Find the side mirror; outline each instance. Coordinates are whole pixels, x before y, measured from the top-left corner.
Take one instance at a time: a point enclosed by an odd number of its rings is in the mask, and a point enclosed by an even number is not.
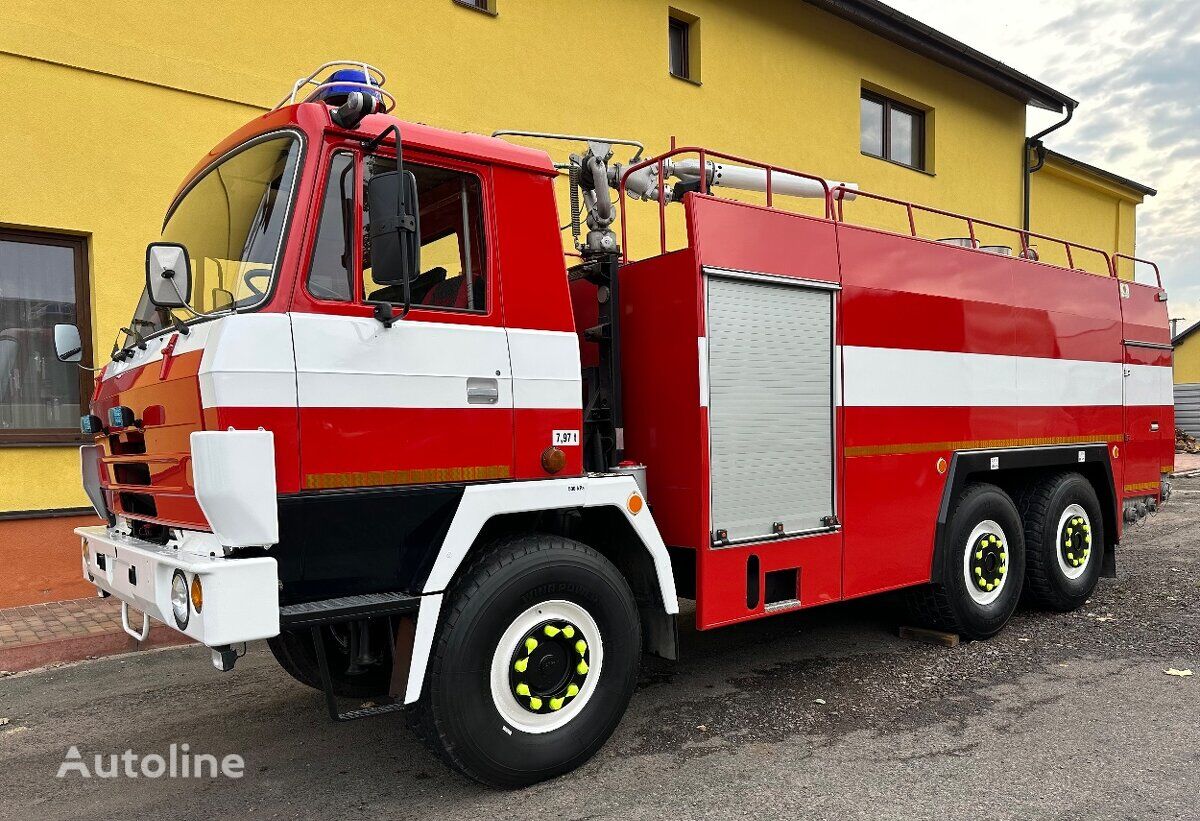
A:
[[[411,172],[394,171],[377,174],[370,179],[367,188],[367,206],[370,217],[371,266],[372,278],[376,284],[385,285],[398,282],[406,283],[420,272],[419,214],[416,180]]]
[[[180,244],[155,242],[148,244],[146,258],[146,272],[147,292],[152,305],[162,308],[172,308],[183,307],[189,304],[191,293],[191,273],[189,256],[186,248]]]
[[[55,324],[54,329],[54,340],[56,357],[60,362],[69,363],[76,363],[82,361],[82,343],[78,326],[71,324]]]

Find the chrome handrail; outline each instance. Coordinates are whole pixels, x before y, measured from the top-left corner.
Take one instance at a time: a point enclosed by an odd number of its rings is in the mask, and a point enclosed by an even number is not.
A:
[[[384,111],[391,111],[396,105],[395,98],[388,92],[382,89],[387,77],[381,70],[363,61],[347,60],[332,60],[324,63],[308,75],[296,80],[290,93],[284,97],[273,107],[273,111],[296,102],[296,96],[302,88],[308,85],[316,86],[312,92],[303,102],[311,101],[319,91],[332,85],[352,86],[379,93],[386,97],[392,105]],[[364,83],[349,81],[332,81],[326,80],[319,82],[315,79],[324,72],[335,67],[361,69],[368,81]]]

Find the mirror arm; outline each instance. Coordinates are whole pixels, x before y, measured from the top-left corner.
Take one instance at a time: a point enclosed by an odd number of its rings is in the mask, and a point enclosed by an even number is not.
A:
[[[396,317],[393,313],[393,305],[389,302],[376,302],[373,308],[373,317],[382,324],[385,329],[390,329],[398,318],[403,318],[403,313],[400,317]]]
[[[127,334],[135,339],[136,347],[140,350],[147,350],[147,345],[145,340],[139,332],[131,328],[121,327],[120,331]]]

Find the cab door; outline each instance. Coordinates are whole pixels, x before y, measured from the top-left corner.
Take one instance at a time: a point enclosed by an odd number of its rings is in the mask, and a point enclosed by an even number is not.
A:
[[[405,166],[418,180],[423,272],[410,283],[411,307],[388,328],[372,316],[378,303],[391,303],[398,318],[405,296],[401,285],[379,285],[372,280],[368,236],[370,214],[363,211],[363,190],[371,175],[396,168],[393,158],[336,152],[331,157],[308,276],[295,304],[309,303],[311,310],[292,312],[301,439],[302,488],[409,487],[507,479],[513,475],[513,387],[506,332],[501,323],[486,221],[487,169],[463,164],[423,163],[406,155]]]
[[[296,361],[297,414],[300,433],[300,493],[280,498],[280,544],[276,549],[285,603],[368,592],[420,590],[468,483],[508,479],[513,473],[513,386],[506,332],[502,324],[487,214],[489,175],[485,167],[404,157],[418,184],[423,273],[410,283],[412,302],[403,319],[403,288],[375,283],[370,273],[369,216],[363,209],[365,183],[372,174],[395,169],[394,158],[360,156],[356,146],[349,145],[326,156],[311,209],[307,261],[294,287],[290,317]],[[374,317],[377,303],[393,304],[391,328]]]

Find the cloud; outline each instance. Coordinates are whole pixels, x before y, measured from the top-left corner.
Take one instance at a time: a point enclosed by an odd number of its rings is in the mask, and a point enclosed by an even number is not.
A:
[[[1002,3],[947,3],[942,0],[888,0],[892,6],[1081,101],[1072,123],[1046,138],[1049,147],[1159,189],[1138,211],[1138,255],[1157,260],[1171,292],[1171,313],[1200,319],[1200,197],[1193,192],[1200,175],[1200,4],[1192,0],[1059,0],[1048,16],[1043,0],[1012,0]],[[1030,132],[1052,124],[1057,117],[1030,110]]]

